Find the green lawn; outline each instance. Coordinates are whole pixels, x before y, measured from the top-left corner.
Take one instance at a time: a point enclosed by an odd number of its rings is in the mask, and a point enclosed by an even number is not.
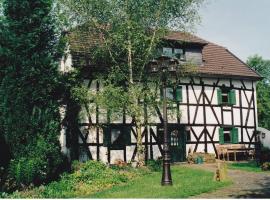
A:
[[[251,161],[249,162],[244,162],[236,163],[232,163],[228,164],[228,168],[231,169],[242,170],[252,172],[264,172],[262,171],[260,166],[257,166],[257,163],[255,161]]]
[[[60,180],[38,187],[27,189],[2,196],[10,198],[184,198],[202,193],[211,191],[231,184],[231,181],[221,182],[217,182],[213,181],[213,173],[196,169],[193,169],[179,165],[172,166],[173,186],[160,186],[161,171],[156,172],[152,171],[148,168],[135,169],[130,167],[121,168],[113,167],[109,167],[99,162],[93,161],[89,161],[85,163],[74,163],[72,173],[68,174],[63,174]]]
[[[89,196],[87,197],[94,198],[185,198],[207,192],[212,191],[217,189],[231,184],[231,181],[221,182],[217,182],[213,181],[213,173],[205,171],[192,169],[177,165],[179,166],[173,166],[172,168],[173,186],[161,186],[160,183],[161,176],[161,172],[154,172],[148,175],[146,175],[138,179],[121,186],[114,186],[113,188],[102,191]]]

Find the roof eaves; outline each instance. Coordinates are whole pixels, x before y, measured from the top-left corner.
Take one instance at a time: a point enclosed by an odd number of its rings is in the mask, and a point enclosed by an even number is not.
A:
[[[247,80],[251,80],[258,81],[263,79],[263,77],[248,76],[238,75],[223,74],[209,73],[200,72],[199,74],[198,72],[198,76],[210,78],[216,77],[227,78],[238,79]]]
[[[246,67],[250,70],[254,72],[258,77],[259,79],[260,77],[262,80],[263,76],[262,76],[256,71],[249,66],[238,57],[229,50],[226,48],[225,48],[228,53],[229,53],[244,65],[246,66],[244,67]]]

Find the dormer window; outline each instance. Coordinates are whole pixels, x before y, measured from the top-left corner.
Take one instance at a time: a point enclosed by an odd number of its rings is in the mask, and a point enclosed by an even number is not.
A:
[[[185,60],[184,50],[182,49],[176,49],[175,47],[174,52],[174,56],[179,59],[181,60]]]
[[[185,60],[185,57],[184,50],[180,48],[179,48],[163,47],[162,52],[163,55],[170,57],[175,57],[180,60]]]

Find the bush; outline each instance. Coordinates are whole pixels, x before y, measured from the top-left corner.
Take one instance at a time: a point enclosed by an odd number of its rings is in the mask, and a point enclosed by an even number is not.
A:
[[[270,149],[266,147],[262,147],[260,153],[260,159],[259,157],[260,161],[261,164],[265,162],[270,162]]]
[[[162,159],[152,160],[153,159],[149,160],[148,160],[146,164],[147,164],[148,168],[153,171],[161,171],[162,167]]]
[[[1,200],[3,198],[8,198],[8,194],[4,192],[0,192],[0,196]]]
[[[266,171],[270,170],[270,162],[266,162],[261,165],[261,169],[264,171]]]
[[[48,138],[46,138],[39,136],[37,140],[29,146],[28,150],[28,154],[17,159],[11,160],[8,171],[8,176],[9,182],[6,186],[6,189],[9,190],[20,189],[27,186],[34,185],[39,185],[46,182],[53,180],[57,175],[59,171],[59,167],[62,162],[62,158],[60,153],[60,148],[56,144],[51,142]]]
[[[23,157],[17,160],[12,160],[10,164],[9,172],[9,176],[13,178],[16,182],[17,185],[22,185],[20,186],[26,185],[30,185],[31,183],[35,184],[40,183],[46,178],[47,170],[47,165],[43,159],[35,158],[29,158]]]
[[[130,180],[134,179],[144,174],[150,175],[148,170],[135,169],[127,166],[126,168],[122,169],[119,168],[115,169],[108,166],[100,162],[96,161],[88,161],[84,163],[74,161],[72,164],[72,173],[63,173],[59,181],[52,182],[47,185],[37,187],[18,192],[15,192],[8,196],[8,198],[72,198],[79,197],[81,198],[86,197],[94,193],[113,187],[113,186],[123,184]]]

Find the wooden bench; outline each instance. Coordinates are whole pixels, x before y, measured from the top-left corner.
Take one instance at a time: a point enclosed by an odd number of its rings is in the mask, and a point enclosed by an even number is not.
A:
[[[227,156],[227,160],[229,161],[229,157],[230,153],[234,153],[234,159],[236,162],[236,154],[239,153],[245,153],[246,157],[249,154],[253,156],[254,156],[254,148],[246,148],[245,144],[226,144],[222,145],[218,145],[216,146],[218,157],[218,159],[220,159],[220,155],[224,156],[223,157],[223,159],[225,159],[225,155]]]

